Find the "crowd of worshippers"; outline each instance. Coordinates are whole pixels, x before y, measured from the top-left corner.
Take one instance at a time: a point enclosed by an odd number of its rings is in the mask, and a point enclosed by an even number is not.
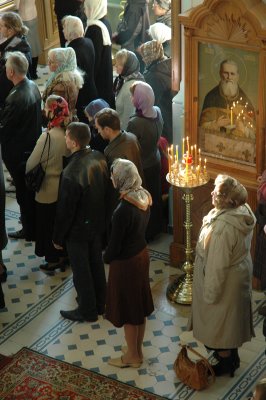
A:
[[[35,253],[46,261],[39,268],[48,274],[58,270],[64,271],[67,265],[71,264],[74,283],[77,293],[78,309],[72,313],[61,311],[64,317],[76,320],[94,320],[104,312],[106,291],[102,255],[102,250],[107,248],[106,261],[114,252],[129,258],[140,254],[147,271],[147,252],[143,252],[147,242],[154,239],[162,230],[162,193],[169,190],[162,167],[167,144],[171,137],[171,104],[169,110],[164,100],[171,97],[171,59],[164,55],[163,41],[153,39],[143,43],[135,41],[136,47],[132,51],[123,46],[115,55],[115,64],[117,76],[113,78],[112,40],[118,41],[119,31],[112,36],[107,16],[107,0],[73,1],[83,7],[66,11],[66,2],[55,1],[55,9],[59,22],[61,44],[65,46],[48,50],[48,63],[50,72],[42,95],[36,85],[38,52],[33,54],[27,38],[32,25],[24,23],[27,13],[27,1],[17,1],[18,12],[5,12],[0,15],[0,87],[0,131],[1,157],[15,185],[17,202],[19,206],[22,226],[20,230],[7,233],[11,239],[22,239],[35,242]],[[0,280],[5,283],[8,274],[2,258],[2,251],[7,243],[5,224],[5,190],[3,170],[1,161],[0,181]],[[128,175],[129,186],[121,188],[110,176],[117,159],[133,163],[136,169],[133,180],[138,182],[137,187]],[[113,215],[124,195],[140,211],[140,215],[128,212],[118,224],[122,241],[112,239]],[[39,191],[35,193],[26,186],[25,174],[40,163],[46,172]],[[146,1],[140,2],[134,13],[141,12],[146,29],[149,20]],[[170,1],[158,1],[154,6],[155,10],[162,3],[163,14],[170,13]],[[163,30],[155,24],[149,31],[152,37]],[[125,6],[123,19],[126,20],[130,7],[136,8],[129,1]],[[145,316],[151,312],[153,306],[149,299]],[[121,233],[131,225],[133,230],[124,237]],[[140,59],[147,66],[141,74]],[[1,289],[0,307],[5,303]],[[168,30],[165,35],[170,42],[169,26],[165,25]],[[34,13],[34,25],[36,30],[37,17]],[[136,197],[129,195],[132,190],[137,193]],[[36,11],[36,5],[34,0],[31,4]],[[88,298],[88,287],[92,297]],[[161,175],[164,179],[163,189]]]

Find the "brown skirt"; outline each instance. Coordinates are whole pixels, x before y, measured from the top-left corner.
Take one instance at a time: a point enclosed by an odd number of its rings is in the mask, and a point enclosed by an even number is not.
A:
[[[132,258],[121,260],[115,260],[109,264],[110,266],[107,289],[106,312],[106,317],[115,327],[121,327],[125,324],[140,325],[144,323],[144,318],[151,314],[154,309],[153,301],[149,281],[149,255],[146,247],[142,251]]]

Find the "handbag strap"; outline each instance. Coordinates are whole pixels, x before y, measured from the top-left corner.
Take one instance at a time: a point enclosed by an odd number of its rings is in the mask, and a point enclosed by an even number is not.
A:
[[[48,152],[46,164],[44,172],[45,170],[46,172],[46,170],[48,163],[49,156],[50,150],[50,136],[49,131],[47,131],[47,135],[45,141],[42,151],[39,163],[41,163],[42,158],[44,151],[44,150],[46,146],[47,140],[48,142]]]
[[[211,365],[207,359],[191,347],[189,345],[185,345],[179,344],[182,348],[185,348],[189,350],[196,355],[201,358],[204,362],[206,366],[210,372],[211,373],[212,381],[213,383],[215,380],[215,374],[213,369]]]

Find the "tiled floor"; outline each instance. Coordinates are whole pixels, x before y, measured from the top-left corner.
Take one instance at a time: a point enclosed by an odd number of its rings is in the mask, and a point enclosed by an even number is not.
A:
[[[201,344],[196,342],[191,333],[186,331],[187,318],[190,311],[190,306],[173,305],[167,301],[165,294],[167,285],[177,273],[176,269],[169,266],[168,254],[169,244],[172,239],[170,235],[162,235],[162,237],[151,244],[151,262],[150,280],[156,308],[154,313],[148,318],[144,347],[145,361],[140,369],[118,369],[107,364],[108,358],[119,356],[124,343],[123,330],[114,328],[108,321],[101,317],[96,324],[69,322],[60,317],[59,310],[75,307],[75,293],[70,270],[59,272],[49,276],[40,271],[38,267],[42,260],[34,255],[34,245],[23,240],[10,240],[4,254],[4,259],[8,269],[8,280],[3,286],[6,298],[7,308],[0,312],[0,353],[8,355],[16,353],[23,345],[51,356],[95,371],[160,395],[167,399],[191,399],[195,400],[206,399],[214,400],[221,399],[244,399],[250,394],[255,381],[265,372],[265,358],[263,354],[265,343],[262,333],[262,318],[255,311],[254,318],[256,338],[244,345],[240,351],[241,365],[234,378],[224,377],[220,378],[208,389],[202,392],[194,392],[180,383],[174,375],[173,364],[179,350],[178,345],[180,341],[199,347],[200,353],[207,355]],[[8,231],[19,228],[17,203],[13,197],[7,197],[6,216]],[[255,310],[265,297],[263,293],[254,293],[254,304]]]
[[[265,340],[262,334],[262,319],[256,311],[258,307],[265,299],[265,293],[254,293],[254,320],[256,337],[240,349],[241,367],[237,370],[234,378],[224,377],[218,378],[210,388],[202,392],[194,392],[179,382],[175,376],[173,369],[173,364],[179,349],[178,342],[188,343],[198,348],[203,355],[207,355],[203,346],[195,341],[191,332],[186,331],[187,318],[191,307],[168,303],[165,294],[168,283],[173,280],[178,271],[169,265],[169,246],[172,236],[164,234],[150,245],[151,262],[150,279],[155,306],[155,310],[148,320],[144,346],[145,361],[140,369],[118,369],[107,364],[108,358],[119,356],[124,342],[123,329],[117,329],[101,316],[97,323],[76,323],[64,320],[59,313],[59,309],[69,309],[76,306],[71,271],[59,272],[49,276],[40,271],[38,267],[42,260],[34,255],[34,245],[23,240],[10,240],[3,254],[8,270],[8,280],[3,286],[8,307],[0,312],[0,353],[8,355],[13,354],[25,346],[54,357],[95,371],[160,395],[167,399],[184,400],[237,400],[246,399],[251,393],[255,383],[261,375],[266,375]],[[11,231],[20,228],[17,204],[13,195],[7,197],[6,213],[7,229]],[[47,76],[47,68],[38,67],[41,78],[37,82],[42,92],[44,80]],[[108,267],[105,272],[108,276]]]

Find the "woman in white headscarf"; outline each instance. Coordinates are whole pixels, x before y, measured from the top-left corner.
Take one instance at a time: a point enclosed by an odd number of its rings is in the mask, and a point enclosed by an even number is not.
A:
[[[149,31],[148,31],[152,39],[162,44],[164,52],[164,55],[168,57],[169,59],[171,56],[171,45],[172,29],[168,26],[161,22],[157,22],[150,26]]]
[[[114,186],[120,193],[120,202],[114,212],[112,219],[112,230],[110,240],[104,255],[104,262],[110,265],[107,291],[106,312],[106,318],[117,327],[124,327],[125,336],[127,347],[122,347],[123,356],[115,359],[109,359],[108,364],[121,368],[128,367],[139,368],[143,361],[143,355],[142,348],[145,331],[145,325],[146,317],[150,315],[154,309],[149,280],[149,256],[145,239],[145,233],[148,221],[152,202],[150,194],[141,186],[142,182],[135,164],[128,160],[117,158],[111,166],[111,178]]]
[[[83,85],[84,81],[81,71],[77,68],[77,64],[75,52],[71,47],[67,48],[55,48],[48,51],[48,63],[51,73],[47,82],[45,88],[42,98],[44,103],[50,95],[55,94],[64,98],[68,104],[70,116],[70,121],[76,118],[76,105],[79,91]]]
[[[98,92],[98,96],[106,101],[114,108],[113,81],[113,74],[111,44],[111,39],[112,35],[110,23],[106,18],[107,12],[107,0],[84,0],[84,10],[87,17],[87,28],[85,33],[85,37],[90,38],[94,44],[95,54],[95,81]]]
[[[87,38],[84,38],[84,31],[83,24],[80,18],[73,16],[67,16],[62,20],[63,30],[67,46],[73,48],[75,52],[77,61],[77,65],[84,73],[84,84],[79,93],[76,106],[77,110],[77,114],[79,121],[87,123],[87,120],[84,111],[86,105],[98,97],[97,91],[94,78],[94,73],[95,55],[94,46],[91,39]]]

